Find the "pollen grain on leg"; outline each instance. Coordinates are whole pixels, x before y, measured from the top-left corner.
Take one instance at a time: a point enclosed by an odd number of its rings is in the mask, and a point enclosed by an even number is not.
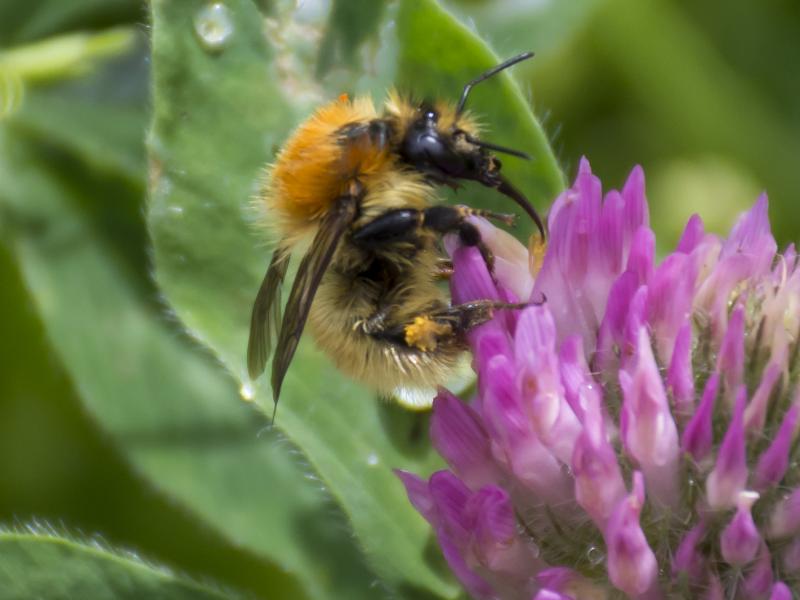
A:
[[[424,352],[430,352],[435,350],[438,344],[438,339],[442,336],[448,335],[452,333],[452,326],[446,323],[440,323],[426,316],[417,316],[412,323],[405,326],[404,331],[406,344],[410,347],[416,348]]]

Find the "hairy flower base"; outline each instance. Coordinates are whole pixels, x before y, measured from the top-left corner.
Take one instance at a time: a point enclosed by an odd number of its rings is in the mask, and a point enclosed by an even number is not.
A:
[[[432,526],[450,567],[473,597],[530,600],[602,598],[789,598],[800,589],[800,478],[795,467],[800,399],[797,389],[800,318],[800,271],[794,246],[779,256],[769,227],[766,196],[740,218],[727,240],[706,233],[698,216],[691,218],[675,251],[655,264],[655,236],[649,227],[642,169],[635,168],[622,190],[602,195],[600,183],[584,159],[574,185],[557,199],[547,219],[551,237],[542,264],[509,235],[482,221],[476,223],[497,258],[492,276],[475,248],[450,246],[456,272],[451,283],[454,302],[485,298],[532,301],[524,311],[501,313],[469,335],[478,379],[478,395],[467,404],[443,390],[434,401],[431,440],[450,468],[425,479],[400,471],[411,502]]]

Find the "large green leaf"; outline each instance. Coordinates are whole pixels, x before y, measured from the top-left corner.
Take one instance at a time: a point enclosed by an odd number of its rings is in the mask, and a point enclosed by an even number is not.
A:
[[[141,476],[190,510],[203,525],[212,527],[233,544],[246,548],[300,578],[310,597],[327,598],[333,593],[349,597],[369,597],[370,575],[348,538],[338,539],[342,526],[325,495],[304,476],[285,441],[273,432],[264,431],[264,417],[240,399],[235,385],[213,361],[188,347],[138,293],[125,266],[117,262],[78,207],[94,189],[65,185],[68,174],[44,167],[46,154],[34,152],[22,136],[5,135],[0,146],[0,207],[25,279],[51,339],[88,410]]]
[[[90,545],[49,534],[40,535],[27,533],[0,532],[0,597],[7,600],[39,599],[44,600],[73,600],[79,598],[98,600],[142,599],[155,600],[220,600],[236,597],[180,577],[164,569],[145,562],[134,555],[117,553],[96,544]]]
[[[151,138],[151,205],[149,211],[158,280],[177,313],[194,335],[210,345],[234,374],[242,378],[250,306],[269,258],[260,235],[254,228],[248,207],[262,167],[295,120],[275,81],[256,8],[246,0],[226,3],[234,32],[223,47],[211,53],[194,32],[194,20],[205,2],[153,2],[154,123]],[[371,562],[387,585],[396,590],[411,584],[445,595],[455,594],[455,587],[430,566],[424,555],[429,529],[408,504],[402,487],[391,471],[392,466],[428,470],[426,444],[420,450],[395,443],[391,437],[407,438],[416,418],[377,402],[372,394],[340,376],[309,340],[304,340],[287,378],[277,423],[301,449],[345,510]],[[260,389],[258,401],[272,403]]]
[[[418,97],[443,97],[457,100],[465,83],[501,61],[483,41],[439,6],[434,0],[402,0],[397,18],[397,27],[400,46],[398,77],[398,87],[411,91]],[[564,187],[564,180],[546,136],[519,87],[514,84],[511,73],[506,72],[474,88],[467,105],[486,127],[485,139],[532,154],[531,162],[512,157],[503,158],[503,169],[507,176],[543,212],[553,199]],[[533,230],[531,220],[509,200],[495,192],[468,184],[456,197],[467,204],[520,214],[515,233],[525,240]]]
[[[194,33],[195,20],[205,4],[199,0],[179,3],[162,1],[153,2],[154,123],[151,135],[151,200],[149,215],[159,284],[191,333],[211,347],[235,376],[246,382],[244,357],[251,304],[268,261],[263,232],[258,231],[250,204],[264,164],[297,120],[270,61],[273,52],[264,44],[256,8],[246,0],[226,3],[232,32],[226,42],[210,46]],[[413,437],[416,417],[377,402],[372,393],[341,375],[306,335],[286,378],[276,424],[300,447],[347,514],[372,566],[388,586],[396,590],[412,584],[437,594],[451,596],[456,590],[426,558],[429,529],[408,504],[403,490],[391,472],[393,466],[427,473],[436,463],[427,445]],[[463,82],[497,61],[485,45],[433,3],[409,0],[401,3],[397,29],[403,88],[457,94]],[[490,84],[498,87],[477,92],[472,105],[498,133],[493,139],[536,153],[535,161],[509,167],[510,176],[534,198],[550,198],[561,188],[562,179],[547,143],[520,91],[505,76]],[[271,412],[271,396],[265,386],[255,389],[257,402]],[[497,194],[486,194],[495,207],[499,203]]]

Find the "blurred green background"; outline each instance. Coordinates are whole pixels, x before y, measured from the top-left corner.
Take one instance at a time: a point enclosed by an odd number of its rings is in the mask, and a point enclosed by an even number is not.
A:
[[[222,418],[211,408],[194,410],[191,394],[181,396],[154,376],[158,365],[126,357],[126,381],[86,382],[87,365],[69,354],[83,342],[75,332],[89,331],[98,351],[118,352],[120,331],[151,331],[129,323],[152,323],[154,341],[134,347],[143,353],[182,349],[189,386],[220,367],[182,331],[153,282],[145,219],[147,179],[145,143],[151,106],[148,5],[128,0],[5,0],[0,7],[0,408],[0,522],[13,529],[33,521],[50,523],[61,533],[135,551],[192,578],[265,599],[319,596],[330,577],[332,590],[348,589],[347,578],[371,585],[375,576],[356,551],[348,550],[337,566],[331,556],[349,535],[339,508],[326,497],[308,466],[279,436],[264,432],[264,417],[237,398],[235,384],[221,376],[213,381],[238,405]],[[634,163],[645,167],[652,220],[662,253],[672,245],[690,214],[698,211],[712,231],[724,233],[761,190],[769,191],[771,219],[780,245],[800,238],[800,4],[787,0],[451,0],[440,3],[504,57],[532,48],[537,57],[513,73],[542,123],[569,180],[580,156],[587,155],[607,187],[620,185]],[[296,75],[293,109],[297,115],[339,92],[391,85],[392,71],[381,67],[394,60],[393,16],[403,2],[259,1],[266,37],[276,49],[278,67]],[[202,478],[232,471],[228,463],[214,462],[241,438],[290,456],[299,465],[293,486],[304,489],[304,501],[325,517],[312,530],[327,540],[307,539],[312,528],[297,528],[289,542],[305,549],[264,555],[226,529],[237,509],[216,509],[216,497],[191,501],[204,493]],[[177,424],[186,413],[198,419],[192,432],[163,429],[152,440],[129,426],[138,406],[133,391],[174,410]],[[295,571],[304,560],[320,566],[318,591]],[[236,442],[212,441],[220,432],[212,425],[229,418]],[[98,305],[74,306],[71,299],[90,289]],[[103,406],[125,401],[130,410],[104,413]],[[193,480],[175,483],[191,464]],[[229,491],[239,500],[248,487]],[[230,466],[245,459],[233,451]]]

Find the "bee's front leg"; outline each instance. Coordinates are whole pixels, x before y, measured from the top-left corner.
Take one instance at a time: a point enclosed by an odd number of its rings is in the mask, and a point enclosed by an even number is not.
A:
[[[500,221],[509,225],[513,223],[516,216],[463,206],[441,205],[422,210],[412,209],[397,209],[385,212],[353,232],[352,239],[356,244],[369,248],[375,248],[397,243],[413,241],[418,235],[420,229],[428,229],[442,234],[457,233],[464,245],[478,247],[491,270],[493,265],[493,254],[483,242],[476,226],[466,219],[471,216],[479,216]]]

